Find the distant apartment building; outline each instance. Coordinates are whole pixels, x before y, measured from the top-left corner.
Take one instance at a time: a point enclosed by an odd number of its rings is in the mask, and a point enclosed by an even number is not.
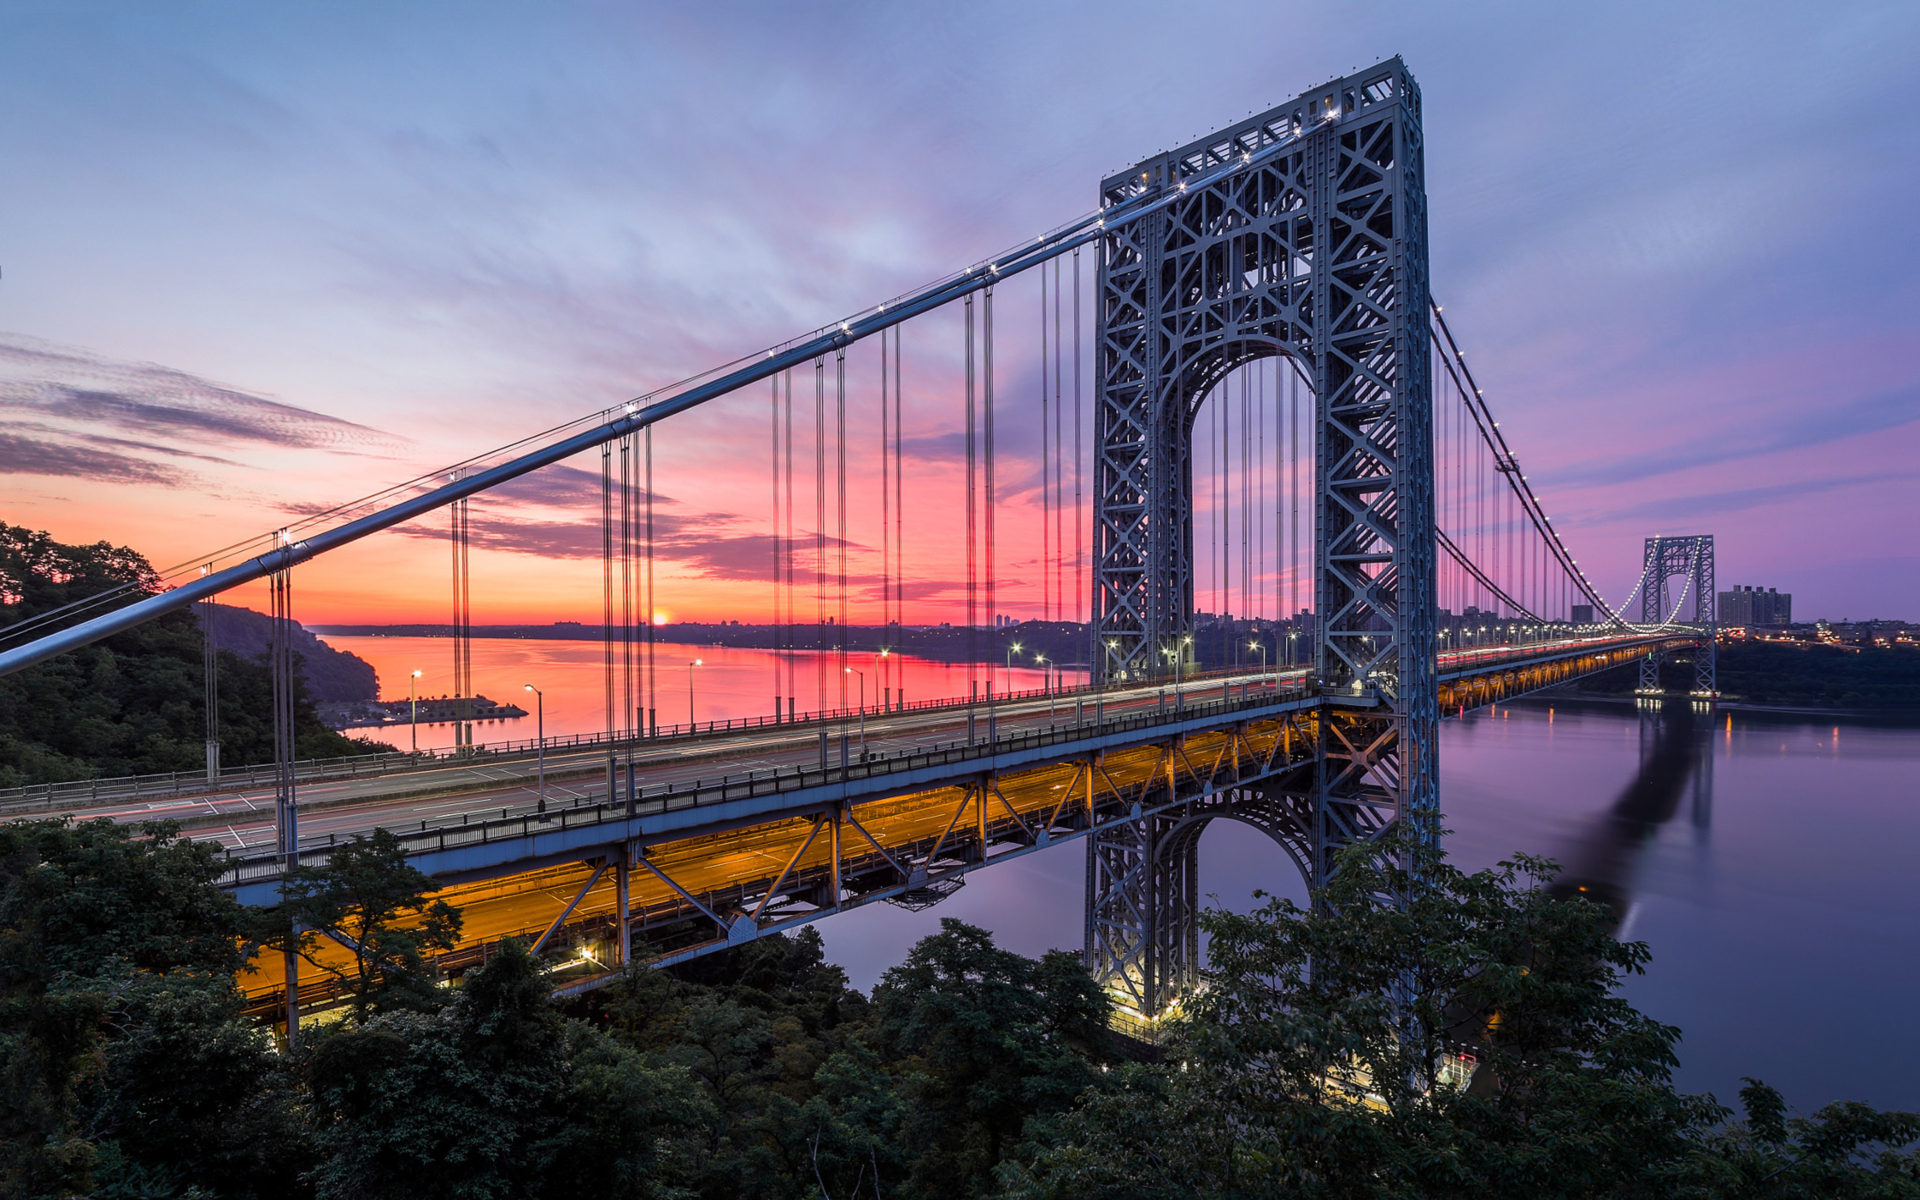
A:
[[[1757,627],[1791,625],[1791,595],[1774,589],[1735,585],[1731,591],[1719,592],[1718,597],[1718,622],[1724,626]]]

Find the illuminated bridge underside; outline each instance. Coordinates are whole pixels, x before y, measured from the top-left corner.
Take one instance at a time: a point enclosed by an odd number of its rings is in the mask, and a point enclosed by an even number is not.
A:
[[[572,957],[559,977],[564,992],[591,989],[616,978],[623,962],[669,965],[874,901],[929,905],[951,892],[971,870],[1089,833],[1089,959],[1128,1009],[1153,1014],[1198,977],[1196,841],[1206,822],[1222,815],[1254,825],[1275,839],[1304,871],[1310,862],[1311,815],[1298,793],[1322,739],[1363,724],[1370,700],[1246,689],[1227,699],[1192,705],[1123,745],[1109,734],[1020,755],[1006,752],[954,772],[937,787],[859,792],[842,780],[847,799],[822,799],[818,785],[753,801],[765,815],[743,815],[738,799],[578,823],[569,813],[519,839],[483,843],[512,861],[490,869],[425,834],[403,835],[416,864],[449,882],[439,894],[464,913],[463,943],[439,962],[454,973],[478,963],[504,938],[542,939],[542,951]],[[1450,714],[1627,663],[1687,639],[1653,638],[1600,650],[1550,653],[1484,665],[1442,662],[1440,698]],[[322,1006],[336,995],[349,952],[324,939],[302,975],[302,1006]],[[284,1007],[284,976],[279,958],[261,955],[241,981],[256,1012],[268,1016]],[[229,885],[248,901],[272,902],[272,882],[247,879],[243,865]],[[1375,832],[1391,820],[1391,810],[1356,806],[1344,818]]]

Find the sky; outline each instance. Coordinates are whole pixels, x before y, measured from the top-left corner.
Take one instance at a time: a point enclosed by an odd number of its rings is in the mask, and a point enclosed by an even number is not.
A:
[[[1583,567],[1616,600],[1634,583],[1647,534],[1713,532],[1721,580],[1793,591],[1797,617],[1920,616],[1920,466],[1919,126],[1906,114],[1920,65],[1920,7],[1912,4],[790,4],[45,4],[0,2],[0,519],[74,542],[113,541],[168,566],[599,410],[828,323],[1021,242],[1094,208],[1103,175],[1398,52],[1423,88],[1433,285],[1513,448]],[[760,387],[658,427],[654,450],[662,616],[764,618],[772,602],[768,398]],[[473,613],[477,623],[600,619],[599,463],[589,456],[474,502]],[[961,325],[949,311],[905,331],[908,622],[959,617]],[[1039,298],[1031,276],[999,289],[1001,610],[1038,612]],[[437,517],[300,568],[294,610],[307,623],[447,620],[448,552]],[[876,348],[849,355],[849,554],[855,620],[872,616],[879,571]],[[812,379],[795,373],[801,537],[812,536]]]

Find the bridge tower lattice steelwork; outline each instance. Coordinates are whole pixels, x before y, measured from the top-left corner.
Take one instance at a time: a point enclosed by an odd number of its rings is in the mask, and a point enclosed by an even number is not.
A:
[[[1315,516],[1313,670],[1325,697],[1311,778],[1286,779],[1296,802],[1262,807],[1258,819],[1202,796],[1205,819],[1227,814],[1265,828],[1287,813],[1284,844],[1297,849],[1310,884],[1324,883],[1340,846],[1374,836],[1403,816],[1436,810],[1435,563],[1427,230],[1419,89],[1397,57],[1104,180],[1101,201],[1109,207],[1145,192],[1178,190],[1173,205],[1107,230],[1100,260],[1094,600],[1102,675],[1165,676],[1170,656],[1188,656],[1194,607],[1191,430],[1203,398],[1236,368],[1273,355],[1288,358],[1314,389]],[[1152,816],[1089,838],[1087,956],[1094,973],[1149,1018],[1198,979],[1191,827],[1180,817]],[[1238,158],[1249,168],[1209,181],[1198,177]]]
[[[1703,634],[1702,646],[1693,655],[1694,678],[1693,695],[1708,697],[1717,696],[1717,601],[1713,534],[1651,536],[1645,539],[1640,621],[1647,626],[1679,622],[1681,611],[1691,602],[1691,617],[1684,623],[1700,627]],[[1638,690],[1647,693],[1660,692],[1660,666],[1664,655],[1657,653],[1641,660]],[[1674,593],[1673,580],[1680,579],[1680,593]]]

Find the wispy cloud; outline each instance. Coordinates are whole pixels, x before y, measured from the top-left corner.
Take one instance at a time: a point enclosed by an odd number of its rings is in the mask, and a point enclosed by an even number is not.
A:
[[[1808,398],[1795,401],[1795,410],[1784,415],[1769,414],[1746,429],[1733,429],[1709,441],[1688,440],[1680,444],[1623,456],[1593,466],[1562,470],[1554,481],[1557,486],[1630,483],[1685,470],[1829,444],[1860,435],[1879,433],[1920,421],[1920,385],[1911,385],[1839,401]]]
[[[541,507],[597,511],[601,498],[601,480],[597,472],[557,463],[490,489],[485,495],[490,505],[502,502]],[[674,503],[673,498],[656,491],[653,496],[656,505]],[[644,502],[646,491],[635,487],[636,502]],[[614,483],[617,488],[617,466]]]
[[[192,477],[163,461],[168,458],[238,465],[235,459],[207,454],[208,447],[273,447],[339,449],[391,447],[397,439],[371,427],[278,401],[159,364],[122,361],[13,334],[0,333],[0,414],[13,414],[14,436],[4,469],[7,473],[80,476],[107,481],[184,486]]]
[[[1852,488],[1887,483],[1920,483],[1920,472],[1902,471],[1859,475],[1847,475],[1685,496],[1664,497],[1597,514],[1600,519],[1622,520],[1633,519],[1689,519],[1729,512],[1741,512],[1785,501],[1799,502],[1816,495]]]
[[[0,475],[30,475],[71,477],[105,482],[175,486],[184,481],[183,473],[172,467],[118,452],[9,433],[0,433]]]

